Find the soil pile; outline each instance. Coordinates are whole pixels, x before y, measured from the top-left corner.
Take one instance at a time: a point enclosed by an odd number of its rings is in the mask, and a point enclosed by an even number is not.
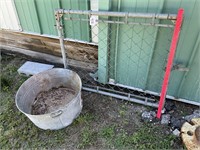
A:
[[[58,87],[60,88],[53,88],[47,91],[40,92],[35,99],[35,100],[32,106],[32,110],[31,114],[34,115],[39,115],[49,113],[59,109],[60,107],[64,106],[72,100],[75,96],[75,91],[71,89],[63,87]]]

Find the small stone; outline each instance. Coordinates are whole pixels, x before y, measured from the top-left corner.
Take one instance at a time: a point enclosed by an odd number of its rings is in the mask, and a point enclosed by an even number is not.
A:
[[[189,122],[194,118],[199,118],[200,116],[200,109],[196,109],[198,110],[194,110],[193,114],[189,115],[188,115],[184,117],[186,121],[187,120]]]
[[[172,110],[171,110],[167,113],[172,114],[176,111]]]
[[[176,107],[174,103],[175,102],[170,101],[166,101],[165,106],[166,111],[168,112],[176,109]]]
[[[180,129],[182,127],[183,123],[185,123],[186,120],[182,118],[178,118],[172,117],[170,121],[170,125],[172,129],[176,129],[174,128]]]
[[[180,136],[180,131],[177,129],[176,128],[173,132],[174,135],[178,137]]]
[[[163,115],[166,111],[166,109],[164,107],[161,112]]]
[[[169,131],[165,131],[165,134],[168,135],[171,133]]]
[[[185,116],[184,119],[188,121],[189,122],[194,118],[199,118],[200,116],[200,114],[194,113],[193,114]]]
[[[164,114],[162,115],[161,124],[169,124],[170,120],[170,114]]]
[[[196,109],[198,110],[194,110],[193,114],[199,115],[200,117],[200,109]]]
[[[174,145],[174,141],[172,139],[170,142],[170,146],[173,146]]]
[[[154,111],[151,111],[147,112],[149,111],[144,111],[142,114],[142,120],[146,122],[152,122],[153,120],[154,118],[155,120],[156,114]]]

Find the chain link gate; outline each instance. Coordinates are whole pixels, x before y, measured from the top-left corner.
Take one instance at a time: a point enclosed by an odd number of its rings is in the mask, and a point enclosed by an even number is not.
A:
[[[96,11],[66,10],[59,9],[55,11],[56,23],[58,31],[63,59],[64,67],[73,70],[79,74],[83,83],[83,89],[89,91],[122,99],[132,101],[137,103],[155,107],[158,107],[158,100],[159,100],[169,51],[177,15],[175,14],[158,14],[140,13],[118,12]],[[80,45],[85,44],[89,47],[94,48],[98,48],[98,58],[93,58],[87,55],[85,57],[87,58],[79,61],[87,62],[92,59],[93,65],[89,65],[84,68],[68,66],[68,62],[66,54],[68,54],[67,47],[63,42],[65,38],[74,42],[77,46]],[[88,35],[84,34],[85,31],[79,29],[82,25],[86,31],[87,29]]]

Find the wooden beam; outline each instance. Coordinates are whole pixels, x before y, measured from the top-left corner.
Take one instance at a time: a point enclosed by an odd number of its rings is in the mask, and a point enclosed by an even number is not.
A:
[[[48,54],[56,56],[61,56],[59,40],[58,39],[36,35],[27,34],[19,32],[14,32],[2,30],[0,30],[0,45],[5,46],[24,49],[42,53]],[[69,59],[78,61],[85,62],[93,64],[97,64],[98,60],[98,47],[94,45],[92,45],[81,43],[73,42],[69,41],[65,41],[65,45]]]
[[[39,52],[29,50],[25,49],[8,46],[6,46],[0,45],[0,49],[2,52],[11,53],[16,53],[23,54],[30,57],[34,59],[48,61],[46,62],[50,62],[58,64],[63,64],[62,58],[57,56],[52,55]],[[90,63],[76,60],[72,59],[69,59],[69,66],[70,66],[83,69],[89,71],[93,72],[97,70],[97,64]]]

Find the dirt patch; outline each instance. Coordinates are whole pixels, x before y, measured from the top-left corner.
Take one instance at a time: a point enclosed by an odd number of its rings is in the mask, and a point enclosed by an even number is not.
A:
[[[72,100],[75,96],[75,91],[71,89],[64,87],[60,87],[58,88],[53,88],[47,91],[43,91],[39,93],[35,99],[35,100],[32,106],[32,110],[31,114],[35,115],[39,115],[49,113],[59,109],[60,107],[64,106]]]

